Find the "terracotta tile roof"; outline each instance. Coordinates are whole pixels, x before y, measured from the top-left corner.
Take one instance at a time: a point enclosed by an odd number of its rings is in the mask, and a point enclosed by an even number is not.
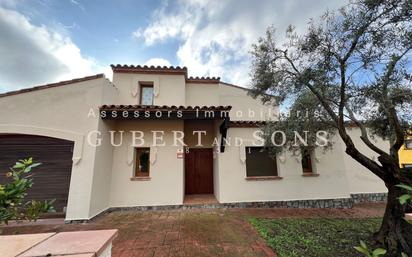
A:
[[[243,121],[230,121],[229,127],[260,127],[264,126],[267,122],[263,121],[245,121],[241,120]]]
[[[104,74],[95,74],[97,75],[88,76],[81,78],[72,79],[72,80],[63,81],[55,83],[48,84],[37,86],[30,88],[21,89],[21,90],[12,91],[0,94],[0,97],[4,97],[14,95],[30,92],[45,89],[61,86],[67,85],[75,83],[82,82],[86,81],[100,78],[104,78]]]
[[[158,74],[182,74],[186,76],[187,76],[187,68],[185,67],[176,66],[176,67],[172,66],[166,67],[168,66],[151,66],[143,65],[145,66],[137,65],[138,66],[132,65],[122,65],[118,64],[116,65],[112,64],[111,67],[113,71],[113,72],[126,73],[137,73]]]
[[[161,106],[151,105],[102,105],[100,109],[101,118],[105,120],[109,119],[120,120],[155,120],[159,119],[164,120],[197,119],[227,119],[229,116],[229,112],[232,106],[167,106],[165,105]],[[144,113],[144,115],[139,115],[139,113]]]
[[[219,83],[220,81],[220,77],[190,77],[186,79],[186,82],[193,83]]]
[[[187,82],[196,83],[220,83],[220,77],[188,77],[187,72],[187,67],[173,66],[162,66],[132,65],[127,65],[115,64],[117,65],[112,64],[111,67],[113,72],[124,73],[131,73],[154,74],[176,74],[185,76]]]
[[[98,108],[102,111],[103,110],[138,110],[147,111],[145,110],[154,111],[159,111],[157,110],[164,111],[172,110],[191,111],[195,110],[206,111],[210,110],[213,111],[224,111],[229,110],[233,107],[229,106],[173,106],[175,105],[170,106],[164,105],[160,106],[156,105],[103,105]]]

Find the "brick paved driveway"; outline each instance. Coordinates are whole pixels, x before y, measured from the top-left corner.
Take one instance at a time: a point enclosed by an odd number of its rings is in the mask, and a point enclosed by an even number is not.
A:
[[[260,256],[275,256],[272,250],[266,246],[264,242],[256,233],[248,223],[241,219],[224,211],[216,210],[194,210],[190,211],[129,212],[109,214],[105,217],[98,221],[106,224],[117,224],[116,227],[120,229],[119,237],[116,240],[113,252],[114,256],[153,256],[157,257],[164,256]]]
[[[175,257],[227,256],[245,257],[250,256],[276,256],[273,252],[257,234],[245,219],[224,210],[201,210],[150,211],[138,212],[131,211],[108,213],[88,224],[56,224],[56,220],[49,224],[8,227],[4,228],[3,234],[17,234],[36,233],[54,231],[54,232],[114,228],[119,229],[119,235],[113,243],[112,256],[121,257],[131,256],[136,257],[155,257],[166,256]]]
[[[153,257],[166,256],[174,257],[209,256],[263,257],[276,255],[257,234],[247,221],[249,217],[275,218],[282,217],[369,217],[382,216],[384,204],[364,204],[348,210],[324,209],[219,209],[210,209],[136,212],[132,211],[116,212],[103,215],[91,223],[65,225],[55,221],[43,224],[8,227],[3,228],[3,234],[14,234],[84,230],[114,228],[119,229],[119,236],[115,239],[113,247],[113,257],[134,256],[138,257],[147,256]]]

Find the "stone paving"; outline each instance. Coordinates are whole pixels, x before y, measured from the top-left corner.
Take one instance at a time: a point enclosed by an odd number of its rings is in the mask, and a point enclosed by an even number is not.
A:
[[[352,209],[230,209],[212,209],[156,211],[127,211],[108,213],[87,224],[59,224],[55,221],[50,224],[44,223],[32,225],[3,227],[3,234],[13,234],[53,232],[115,228],[119,229],[119,235],[113,243],[113,257],[124,257],[128,256],[139,257],[147,256],[154,257],[166,256],[173,257],[209,256],[264,257],[276,257],[276,255],[257,234],[248,222],[248,218],[253,217],[275,218],[284,217],[374,217],[383,215],[383,204],[363,204],[356,206]]]

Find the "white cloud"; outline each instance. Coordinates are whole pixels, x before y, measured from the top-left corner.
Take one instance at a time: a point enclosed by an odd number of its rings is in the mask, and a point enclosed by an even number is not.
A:
[[[83,5],[79,3],[79,1],[74,0],[70,0],[71,3],[77,6],[79,7],[77,8],[80,8],[84,13],[85,11],[85,9]]]
[[[161,58],[152,58],[150,59],[144,63],[144,65],[153,66],[151,65],[156,66],[171,66],[170,62],[168,60]]]
[[[101,66],[92,58],[84,57],[81,53],[80,49],[72,42],[70,38],[50,29],[43,25],[39,26],[33,25],[27,17],[16,11],[0,8],[0,50],[0,68],[2,75],[0,78],[0,91],[10,90],[34,85],[75,78],[102,72],[108,70]]]
[[[335,9],[346,3],[339,0],[301,1],[297,0],[283,1],[262,0],[257,2],[242,0],[214,1],[197,0],[180,1],[169,4],[166,0],[152,15],[152,19],[148,27],[136,29],[132,34],[134,38],[143,39],[146,45],[151,46],[172,39],[179,40],[179,46],[176,55],[178,59],[179,65],[187,66],[190,74],[198,76],[220,76],[226,81],[245,86],[249,83],[250,56],[249,52],[252,44],[256,41],[258,37],[263,35],[267,26],[274,24],[282,37],[288,25],[292,24],[297,26],[300,31],[304,30],[309,18],[318,16],[328,8]]]

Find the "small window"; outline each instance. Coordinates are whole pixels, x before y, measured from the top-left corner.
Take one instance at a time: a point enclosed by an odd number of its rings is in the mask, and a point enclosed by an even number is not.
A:
[[[145,83],[141,83],[140,86],[140,104],[143,105],[153,105],[153,84]]]
[[[412,149],[412,140],[405,140],[405,149]]]
[[[149,177],[150,169],[150,148],[136,148],[136,160],[135,173],[135,177]]]
[[[302,157],[301,162],[303,173],[312,173],[314,172],[312,160],[312,155],[310,150],[308,149],[304,149],[301,151],[301,155]]]
[[[263,177],[278,176],[276,157],[270,156],[268,152],[265,148],[261,147],[246,147],[246,172],[247,177]]]

